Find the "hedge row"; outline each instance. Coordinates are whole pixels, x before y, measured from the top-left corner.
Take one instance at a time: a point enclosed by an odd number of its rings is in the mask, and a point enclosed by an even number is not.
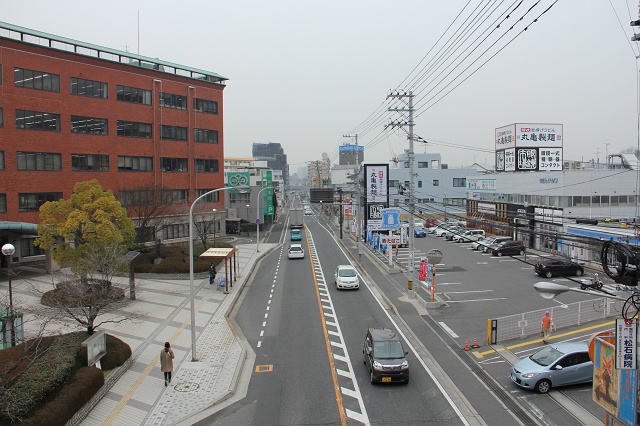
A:
[[[25,419],[43,404],[47,398],[56,393],[74,374],[79,367],[77,360],[78,350],[82,341],[86,339],[86,332],[77,332],[61,336],[54,341],[46,352],[41,356],[27,369],[20,376],[13,385],[4,394],[0,395],[0,423],[5,424]]]

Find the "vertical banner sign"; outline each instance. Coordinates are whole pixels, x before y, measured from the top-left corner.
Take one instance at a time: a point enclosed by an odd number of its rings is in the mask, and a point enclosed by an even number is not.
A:
[[[367,202],[384,203],[388,202],[388,164],[365,164],[365,174],[366,196]]]
[[[625,369],[635,370],[637,366],[637,348],[636,344],[637,328],[637,324],[635,320],[626,320],[619,317],[616,321],[616,369],[627,370]]]

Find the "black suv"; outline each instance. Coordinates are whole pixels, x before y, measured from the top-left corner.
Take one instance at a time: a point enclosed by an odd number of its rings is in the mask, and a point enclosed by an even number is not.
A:
[[[395,331],[385,328],[369,328],[365,338],[363,353],[363,360],[370,373],[370,380],[372,384],[379,382],[400,382],[409,383],[409,366],[406,357],[408,353],[404,349],[399,337]]]
[[[513,240],[510,241],[504,241],[500,243],[496,246],[491,247],[491,251],[493,256],[513,255],[525,255],[525,247],[523,241]]]

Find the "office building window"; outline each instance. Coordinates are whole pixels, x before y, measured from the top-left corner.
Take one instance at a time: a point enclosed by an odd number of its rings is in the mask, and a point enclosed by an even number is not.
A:
[[[109,155],[89,154],[72,154],[72,171],[109,171]]]
[[[104,135],[108,135],[108,120],[106,119],[89,117],[71,115],[71,132],[76,133],[97,134]]]
[[[116,100],[126,102],[137,103],[147,105],[152,105],[152,92],[149,90],[125,86],[117,85],[117,93]]]
[[[41,171],[62,170],[61,163],[61,153],[24,152],[17,152],[17,170],[37,170]]]
[[[2,84],[2,66],[0,63],[0,84]]]
[[[0,151],[0,170],[4,170],[5,168],[5,155],[4,151]]]
[[[188,202],[188,192],[185,188],[181,190],[162,190],[162,202],[166,204],[184,204]]]
[[[218,130],[202,129],[194,129],[194,141],[203,143],[218,144]]]
[[[149,172],[153,171],[153,157],[122,156],[118,156],[118,171],[132,171]]]
[[[439,180],[433,180],[433,186],[439,186]]]
[[[160,125],[161,135],[161,139],[170,140],[178,140],[187,141],[187,127],[174,126]]]
[[[4,121],[3,108],[0,108],[0,128],[4,127]]]
[[[25,212],[38,211],[41,206],[46,202],[51,201],[57,201],[63,198],[63,192],[45,192],[41,193],[18,193],[19,209],[20,212]]]
[[[466,178],[453,178],[453,187],[466,187]]]
[[[216,202],[220,201],[220,191],[209,194],[201,200],[207,202]],[[196,198],[208,192],[213,190],[215,188],[212,188],[208,189],[196,189]]]
[[[120,136],[140,138],[152,138],[152,125],[148,123],[130,122],[131,121],[117,120],[117,135]]]
[[[173,94],[161,92],[159,101],[161,107],[163,107],[186,110],[187,106],[187,97],[182,95]]]
[[[418,188],[422,188],[422,181],[417,181],[417,186]]]
[[[418,168],[428,168],[428,162],[417,162]]]
[[[0,213],[7,213],[6,199],[6,195],[7,194],[3,193],[1,194],[0,195]]]
[[[171,224],[173,225],[168,225],[162,228],[161,233],[163,235],[163,239],[171,239],[189,237],[189,231],[188,224]]]
[[[52,113],[34,111],[24,110],[16,110],[16,127],[22,129],[29,129],[51,131],[60,131],[60,115]]]
[[[16,87],[20,87],[46,91],[53,92],[60,92],[60,75],[20,68],[14,68],[14,81]]]
[[[168,172],[188,172],[188,158],[181,158],[161,157],[161,170]]]
[[[154,192],[150,190],[122,190],[118,192],[118,199],[123,206],[139,206],[150,205],[154,204]]]
[[[83,78],[70,77],[70,93],[74,95],[97,98],[108,99],[108,84],[103,82],[81,79]]]
[[[195,172],[207,172],[214,173],[219,171],[218,160],[216,159],[195,159]]]
[[[212,114],[218,114],[218,103],[215,101],[207,100],[196,98],[194,98],[194,109],[196,112],[200,112]]]
[[[45,250],[35,246],[34,244],[35,238],[20,238],[19,243],[20,257],[25,257],[43,255],[45,254]]]

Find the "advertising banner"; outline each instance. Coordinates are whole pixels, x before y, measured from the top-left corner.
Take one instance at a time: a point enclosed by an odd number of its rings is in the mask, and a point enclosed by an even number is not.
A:
[[[366,201],[369,203],[388,203],[388,164],[364,164],[364,178],[366,194]]]
[[[542,124],[520,123],[515,123],[515,147],[551,147],[562,148],[563,140],[563,124]]]

